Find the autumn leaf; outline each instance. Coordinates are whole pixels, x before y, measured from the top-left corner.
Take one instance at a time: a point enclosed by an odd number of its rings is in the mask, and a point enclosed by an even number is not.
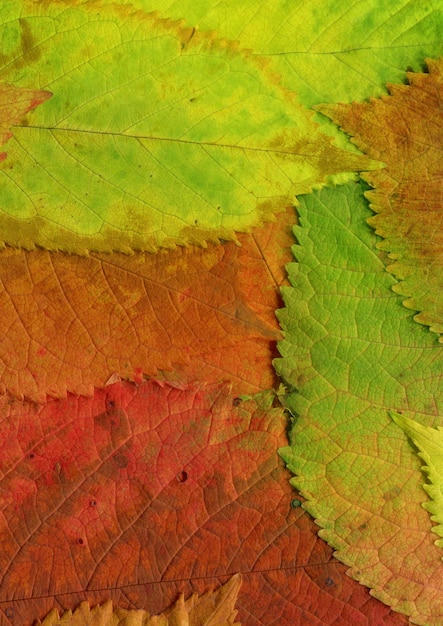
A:
[[[441,30],[443,23],[443,14],[440,3],[434,0],[426,3],[403,0],[382,4],[377,0],[357,0],[350,3],[340,3],[333,0],[291,0],[232,0],[210,3],[187,0],[119,0],[124,3],[149,11],[160,10],[164,15],[176,19],[184,19],[188,25],[204,30],[213,30],[223,37],[241,42],[242,47],[252,49],[255,55],[272,60],[272,68],[281,75],[286,86],[295,91],[304,105],[310,107],[321,102],[333,102],[359,100],[385,92],[385,83],[391,81],[402,82],[407,66],[413,66],[414,70],[420,70],[424,58],[441,54]]]
[[[88,602],[82,603],[79,608],[74,611],[66,611],[61,617],[55,608],[42,622],[36,622],[40,626],[83,626],[87,624],[91,626],[189,626],[193,623],[197,626],[242,626],[234,620],[236,615],[235,604],[241,584],[241,576],[235,575],[215,592],[209,592],[200,598],[195,594],[185,601],[182,594],[172,609],[159,616],[151,616],[148,612],[141,609],[137,610],[126,610],[116,606],[110,601],[90,609]]]
[[[371,593],[396,610],[409,615],[414,623],[434,625],[441,622],[443,566],[429,516],[423,508],[423,480],[417,455],[390,416],[389,411],[403,412],[425,427],[438,423],[443,409],[442,385],[443,353],[427,329],[417,324],[392,289],[396,281],[386,270],[375,247],[376,236],[365,222],[370,213],[359,184],[349,184],[340,189],[324,191],[304,197],[299,211],[301,225],[294,230],[299,245],[293,248],[298,263],[288,266],[292,287],[282,288],[286,308],[278,314],[287,338],[278,345],[283,358],[276,362],[277,370],[290,386],[287,405],[295,417],[290,436],[290,446],[282,450],[283,457],[294,475],[293,483],[307,500],[304,505],[322,529],[319,534],[338,551],[334,554],[348,566],[350,575],[372,589]]]
[[[389,85],[390,96],[367,103],[355,103],[351,105],[332,105],[319,108],[352,135],[356,144],[370,156],[384,161],[388,167],[375,173],[366,173],[362,176],[376,190],[366,193],[372,208],[378,215],[367,220],[384,239],[379,245],[380,249],[388,251],[393,262],[387,268],[401,281],[394,286],[395,291],[406,297],[405,306],[419,312],[414,319],[438,333],[443,333],[443,300],[440,295],[443,282],[443,237],[441,230],[442,195],[441,188],[442,174],[443,111],[442,107],[443,91],[443,61],[428,61],[429,74],[408,74],[409,85]]]
[[[143,12],[115,5],[97,11],[95,2],[15,0],[1,13],[0,36],[4,41],[2,77],[21,88],[30,84],[53,91],[53,97],[35,113],[31,124],[16,126],[7,161],[1,168],[0,200],[3,241],[13,246],[31,248],[37,245],[50,249],[83,253],[87,251],[153,251],[157,248],[235,238],[234,234],[273,219],[299,193],[307,192],[333,174],[378,166],[367,159],[334,147],[330,139],[320,133],[310,114],[296,102],[293,94],[278,85],[275,76],[260,62],[234,44]]]
[[[294,210],[281,214],[269,230],[240,236],[241,247],[231,244],[160,252],[155,255],[91,254],[88,258],[38,250],[30,252],[8,248],[0,253],[0,304],[3,314],[0,323],[0,379],[2,390],[44,403],[47,394],[56,397],[64,397],[68,391],[92,396],[94,386],[103,386],[115,372],[121,377],[141,381],[145,375],[173,380],[174,384],[200,380],[211,382],[231,380],[234,394],[249,394],[275,386],[275,377],[271,362],[279,333],[275,311],[281,304],[278,288],[284,281],[284,265],[289,259],[292,236],[288,225],[294,220]]]
[[[52,94],[46,91],[35,91],[18,88],[11,85],[0,83],[0,146],[7,142],[13,135],[11,128],[14,124],[23,123],[25,114],[44,102],[50,98]],[[6,159],[6,153],[0,153],[0,160]]]
[[[395,412],[390,412],[391,416],[395,422],[405,433],[412,441],[419,450],[418,454],[425,462],[425,466],[422,468],[427,475],[430,482],[422,484],[431,500],[423,503],[424,508],[431,513],[431,519],[438,524],[432,528],[434,532],[443,538],[443,495],[442,490],[443,480],[442,455],[443,445],[443,437],[442,435],[443,427],[439,426],[437,429],[424,426],[405,416]],[[441,547],[443,547],[443,540],[440,539],[435,542]]]
[[[55,606],[61,612],[87,601],[92,606],[110,600],[126,609],[141,608],[158,615],[175,601],[178,593],[205,593],[210,586],[218,586],[236,571],[242,573],[243,583],[237,604],[239,621],[249,626],[292,625],[312,626],[356,624],[398,626],[406,623],[369,595],[367,591],[345,575],[345,567],[333,561],[330,549],[318,538],[308,515],[296,503],[283,464],[275,452],[286,440],[282,407],[272,408],[273,394],[268,392],[247,401],[229,395],[229,385],[191,386],[183,390],[149,381],[139,386],[122,382],[97,391],[91,399],[69,395],[66,400],[52,400],[41,407],[5,396],[0,398],[1,483],[0,552],[0,619],[27,626],[36,618],[43,619]]]

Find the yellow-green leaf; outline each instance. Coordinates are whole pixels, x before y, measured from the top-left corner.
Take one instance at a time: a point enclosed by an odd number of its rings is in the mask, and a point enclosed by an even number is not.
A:
[[[278,313],[286,338],[278,345],[283,358],[276,361],[277,370],[290,387],[285,402],[294,416],[289,445],[281,451],[295,477],[292,482],[306,499],[304,505],[321,528],[319,535],[337,549],[336,556],[350,567],[349,574],[372,589],[371,593],[397,611],[409,615],[414,623],[439,626],[443,612],[443,565],[430,518],[422,506],[424,495],[419,459],[389,415],[392,410],[409,415],[425,426],[437,425],[443,412],[443,351],[428,330],[414,321],[412,312],[406,309],[392,289],[396,281],[387,271],[376,247],[377,237],[366,221],[370,213],[360,185],[352,183],[333,190],[325,189],[300,199],[300,224],[294,230],[298,243],[293,249],[298,262],[287,265],[292,286],[282,288],[286,308]]]
[[[0,196],[1,242],[33,249],[34,245],[73,252],[151,250],[155,248],[235,238],[235,231],[244,231],[271,219],[300,193],[306,193],[335,173],[371,168],[370,160],[341,150],[320,132],[308,112],[296,103],[294,95],[278,85],[276,77],[266,70],[264,62],[241,50],[238,45],[128,7],[112,6],[97,8],[96,2],[15,0],[2,9],[0,28],[2,47],[0,78],[19,87],[51,90],[53,97],[36,111],[31,123],[16,125],[9,149],[9,157],[0,167]]]

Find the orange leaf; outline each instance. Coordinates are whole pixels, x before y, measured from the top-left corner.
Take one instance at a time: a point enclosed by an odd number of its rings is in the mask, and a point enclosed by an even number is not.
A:
[[[143,375],[170,378],[177,384],[202,379],[209,381],[232,380],[237,393],[253,393],[273,386],[274,374],[271,363],[278,327],[274,313],[280,304],[278,288],[283,281],[283,267],[292,241],[289,226],[294,214],[292,210],[279,216],[278,222],[265,232],[240,236],[243,246],[228,243],[224,245],[163,251],[155,255],[94,254],[88,257],[78,257],[40,250],[26,251],[9,248],[0,253],[0,304],[3,314],[0,321],[0,381],[2,390],[43,402],[46,394],[60,398],[68,391],[88,395],[93,394],[93,386],[104,386],[114,372],[123,378],[141,380]]]

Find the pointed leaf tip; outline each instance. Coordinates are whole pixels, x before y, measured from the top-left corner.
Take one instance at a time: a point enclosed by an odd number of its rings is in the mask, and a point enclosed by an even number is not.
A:
[[[422,469],[426,474],[428,481],[423,484],[424,489],[429,496],[430,500],[423,502],[423,507],[431,514],[431,518],[437,525],[431,529],[441,538],[435,542],[439,547],[443,547],[443,434],[443,425],[436,428],[425,426],[403,415],[393,411],[388,412],[393,420],[404,432],[410,439],[418,450],[418,453],[425,463]]]

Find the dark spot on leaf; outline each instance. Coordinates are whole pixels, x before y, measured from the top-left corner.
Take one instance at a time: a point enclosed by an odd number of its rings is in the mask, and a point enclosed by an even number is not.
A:
[[[127,457],[123,454],[118,454],[112,457],[117,467],[122,468],[122,469],[127,467],[129,463],[129,461]]]
[[[241,403],[241,398],[237,397],[233,399],[232,403],[234,407],[236,407],[240,405]]]
[[[324,582],[325,582],[325,585],[330,587],[335,585],[335,584],[334,580],[331,577],[327,577]]]
[[[90,506],[95,507],[97,506],[97,501],[93,499],[93,500],[90,501]]]
[[[79,545],[83,545],[84,544],[84,540],[82,538],[78,538],[77,542]]]
[[[177,481],[181,483],[183,483],[187,481],[188,475],[186,471],[181,471],[176,477]]]
[[[41,51],[36,44],[28,21],[23,18],[19,18],[19,22],[21,39],[21,43],[23,54],[24,60],[28,62],[37,61],[41,55]]]
[[[294,508],[299,508],[302,504],[302,502],[298,499],[293,499],[291,502],[291,507]]]
[[[6,618],[7,617],[11,619],[14,617],[14,612],[12,608],[7,608],[5,611]]]
[[[35,454],[34,453],[30,453],[28,456],[29,459],[33,459],[35,456]]]
[[[387,501],[389,501],[393,499],[398,496],[401,492],[401,491],[400,487],[395,486],[393,487],[383,494],[383,498]]]

